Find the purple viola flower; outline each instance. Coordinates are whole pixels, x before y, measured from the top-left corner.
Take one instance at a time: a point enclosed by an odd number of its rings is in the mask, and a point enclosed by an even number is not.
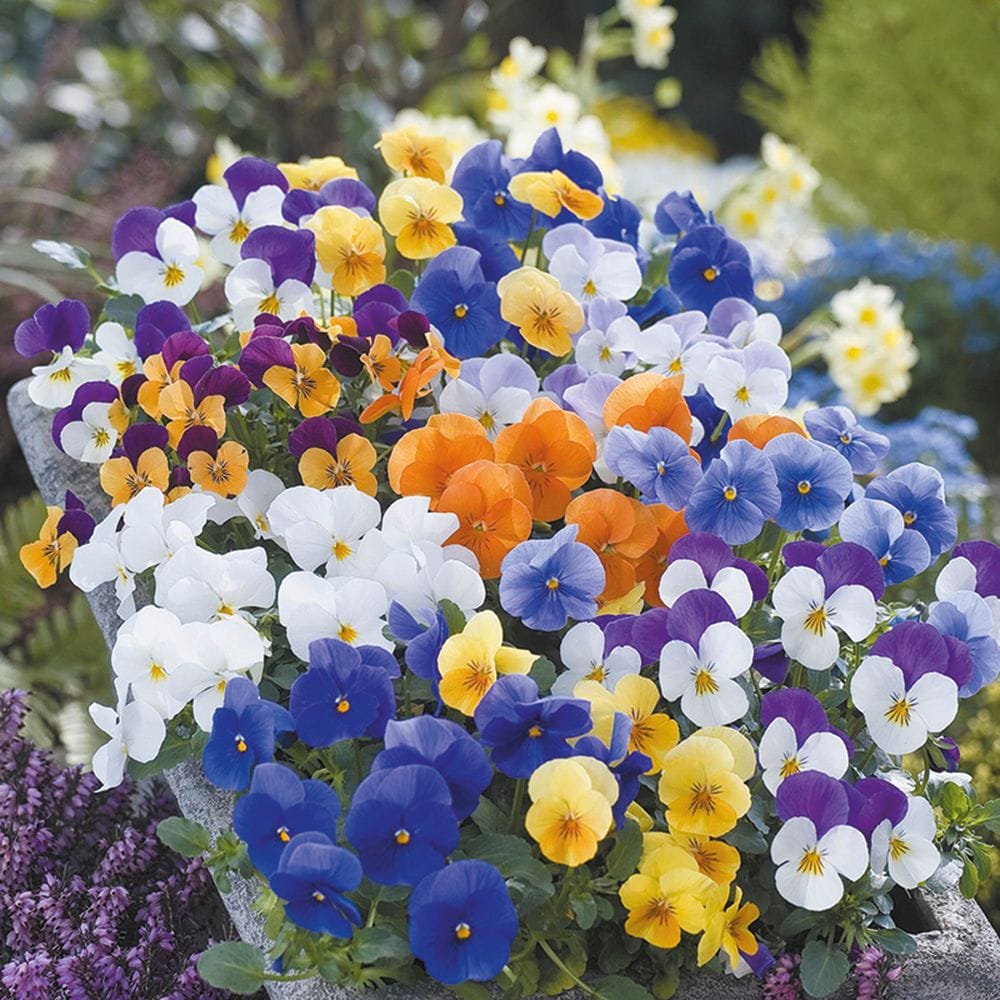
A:
[[[318,191],[296,188],[288,191],[282,202],[281,213],[285,220],[299,226],[306,217],[313,215],[323,207],[334,206],[347,207],[363,218],[371,216],[375,212],[376,199],[367,185],[357,179],[342,177],[328,181]]]
[[[668,629],[669,611],[664,608],[651,608],[637,615],[609,616],[598,617],[597,621],[605,631],[606,641],[606,649],[609,651],[620,646],[629,646],[638,650],[643,664],[658,661],[662,648],[671,638]]]
[[[701,479],[701,467],[688,446],[676,433],[666,427],[651,427],[648,432],[638,431],[631,427],[612,427],[605,442],[604,461],[610,470],[640,490],[643,501],[661,503],[674,510],[682,509],[686,504],[691,492]]]
[[[543,391],[563,408],[567,408],[569,404],[565,399],[565,393],[569,388],[586,383],[591,376],[589,372],[579,364],[569,363],[558,367],[551,373],[545,377],[542,383]],[[597,409],[603,412],[603,401]],[[619,384],[620,380],[616,379],[614,384]]]
[[[776,686],[784,683],[790,664],[789,658],[779,642],[765,644],[755,648],[754,655],[753,669]]]
[[[766,521],[777,514],[782,501],[775,472],[768,458],[746,441],[739,440],[728,443],[717,458],[711,462],[701,481],[692,492],[685,510],[685,518],[690,530],[709,532],[734,545],[749,542],[758,536]]]
[[[888,502],[902,514],[905,526],[922,534],[930,547],[932,561],[954,545],[957,537],[957,523],[955,515],[946,505],[944,480],[937,470],[916,461],[896,469],[887,476],[872,481],[866,489],[865,497]]]
[[[941,632],[931,624],[913,620],[907,620],[896,624],[880,636],[872,646],[871,655],[888,658],[899,667],[908,687],[925,674],[936,673],[949,677],[960,687],[969,682],[972,672],[972,663],[964,644]]]
[[[438,610],[429,623],[425,624],[416,618],[398,602],[393,601],[389,608],[388,623],[390,632],[397,641],[405,644],[404,661],[412,673],[432,682],[435,692],[440,678],[437,663],[438,654],[449,635],[449,630],[443,614]]]
[[[138,295],[146,304],[166,300],[182,307],[192,300],[200,288],[204,274],[197,262],[200,253],[193,227],[177,215],[189,220],[190,213],[186,210],[172,215],[149,206],[140,206],[127,211],[115,224],[112,235],[112,249],[116,262],[116,281],[121,293]]]
[[[708,314],[716,303],[725,297],[737,297],[749,300],[753,299],[753,283],[748,252],[742,244],[728,236],[722,226],[702,225],[689,229],[678,241],[671,255],[668,278],[671,290],[680,297],[686,309],[696,309]]]
[[[134,344],[139,355],[143,360],[162,351],[166,339],[172,334],[191,330],[190,320],[175,303],[160,300],[144,306],[138,311],[135,322]]]
[[[853,786],[843,781],[841,785],[848,798],[849,810],[848,822],[862,833],[866,840],[870,842],[872,834],[885,820],[889,820],[893,827],[899,824],[905,816],[907,809],[907,797],[905,793],[889,782],[876,777],[860,778]]]
[[[839,528],[842,539],[861,545],[873,554],[882,568],[886,583],[891,585],[902,582],[924,571],[931,563],[931,552],[925,537],[915,530],[906,527],[903,515],[892,505],[884,501],[864,497],[851,504],[840,517]]]
[[[543,631],[557,631],[571,618],[579,621],[592,619],[597,613],[596,598],[605,587],[605,573],[599,558],[589,547],[576,541],[578,526],[568,525],[548,539],[524,541],[510,551],[501,563],[500,604],[507,613],[522,619],[526,627]]]
[[[540,697],[537,685],[530,677],[514,674],[500,677],[484,696],[475,710],[475,721],[482,743],[491,749],[493,763],[498,770],[512,778],[527,778],[542,764],[550,760],[571,756],[572,750],[568,740],[586,734],[592,727],[589,703],[582,700],[552,696]]]
[[[742,323],[752,323],[757,317],[757,311],[751,303],[743,298],[733,297],[728,297],[718,301],[712,309],[707,322],[708,332],[715,336],[728,339],[738,325]]]
[[[710,221],[690,190],[682,192],[673,191],[664,196],[655,208],[654,223],[658,231],[667,236],[680,235],[694,228],[705,225]]]
[[[931,606],[928,616],[928,623],[940,632],[947,640],[951,638],[959,641],[968,648],[972,668],[970,677],[959,685],[959,695],[964,698],[974,695],[1000,675],[1000,647],[993,635],[994,627],[993,615],[985,599],[971,591],[958,591],[945,600],[936,602]]]
[[[93,403],[112,404],[120,397],[115,386],[107,381],[85,382],[77,388],[69,405],[62,408],[54,416],[51,429],[51,433],[54,443],[64,451],[61,439],[63,430],[69,425],[83,419],[83,413],[87,406]]]
[[[715,402],[710,393],[702,387],[693,395],[685,398],[694,421],[701,425],[702,435],[700,441],[693,447],[701,458],[703,467],[706,467],[717,458],[728,442],[728,435],[732,425],[732,419]],[[722,431],[717,440],[713,440],[714,431],[721,423]]]
[[[850,409],[844,406],[829,406],[808,411],[804,417],[806,429],[814,439],[839,451],[849,462],[854,473],[861,475],[872,474],[888,452],[890,444],[889,438],[882,434],[864,428]]]
[[[523,241],[527,235],[532,212],[530,206],[513,198],[510,194],[508,187],[516,163],[504,154],[502,143],[497,140],[488,140],[469,149],[456,164],[451,185],[463,198],[463,214],[466,221],[487,237],[498,242]]]
[[[123,434],[121,440],[121,450],[135,468],[143,453],[150,449],[165,449],[169,439],[169,435],[165,426],[152,423],[145,423],[131,425]],[[210,431],[210,427],[201,429]]]
[[[240,371],[257,388],[264,386],[264,376],[273,367],[283,367],[294,371],[296,366],[293,352],[289,343],[281,337],[257,335],[252,337],[241,351],[238,361]]]
[[[763,450],[775,470],[782,504],[774,520],[787,531],[822,530],[836,523],[844,508],[844,503],[853,486],[853,474],[849,462],[831,447],[811,441],[795,433],[785,433],[768,441]]]
[[[24,320],[15,328],[14,345],[17,352],[24,357],[29,357],[48,350],[59,355],[68,346],[74,353],[80,350],[90,330],[90,315],[85,303],[72,299],[64,299],[56,304],[48,303],[42,306],[28,319]]]
[[[287,280],[295,280],[311,286],[315,271],[315,235],[305,230],[292,230],[279,226],[263,226],[251,233],[241,246],[241,259],[246,260],[260,260],[269,264],[275,287],[279,286]]]
[[[609,744],[605,744],[602,739],[592,735],[584,736],[574,744],[573,755],[593,757],[608,766],[618,785],[619,795],[611,808],[617,830],[623,826],[627,809],[631,805],[639,791],[641,776],[650,770],[652,762],[648,756],[637,751],[628,751],[633,723],[630,717],[620,712],[616,712],[613,719]]]
[[[91,539],[96,523],[94,517],[87,511],[83,502],[71,491],[67,490],[63,506],[64,512],[57,526],[57,537],[65,532],[72,534],[79,545],[84,545]]]
[[[939,598],[945,598],[960,590],[970,590],[989,600],[1000,597],[1000,546],[984,539],[959,543],[955,548],[950,560],[939,575],[936,584],[936,593]]]

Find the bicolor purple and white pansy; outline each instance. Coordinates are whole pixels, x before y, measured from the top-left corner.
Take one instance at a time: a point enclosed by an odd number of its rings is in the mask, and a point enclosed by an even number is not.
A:
[[[951,558],[938,575],[935,585],[935,593],[939,600],[946,600],[959,591],[972,591],[982,597],[990,608],[995,627],[994,636],[1000,640],[1000,547],[991,541],[977,540],[960,543],[954,548]]]
[[[566,670],[558,675],[552,687],[553,694],[563,697],[571,697],[577,684],[583,681],[595,681],[613,692],[620,678],[630,674],[638,674],[641,667],[641,658],[639,652],[628,644],[608,649],[608,638],[602,628],[596,622],[580,622],[569,629],[560,644],[560,659]]]
[[[919,796],[907,797],[905,814],[899,818],[883,820],[874,831],[871,838],[872,872],[877,875],[887,873],[894,883],[905,889],[914,889],[933,875],[940,864],[941,855],[934,843],[937,827],[933,808],[926,798]]]
[[[197,238],[192,228],[183,221],[155,208],[135,208],[126,213],[116,223],[112,239],[112,244],[117,263],[115,277],[121,293],[138,295],[145,303],[165,301],[181,306],[187,305],[199,291],[205,273],[197,263],[200,253]]]
[[[488,358],[476,358],[463,361],[459,377],[449,380],[441,392],[439,398],[439,411],[460,413],[479,421],[492,440],[502,429],[520,420],[528,406],[539,393],[539,380],[530,365],[523,359],[513,354],[501,353]]]

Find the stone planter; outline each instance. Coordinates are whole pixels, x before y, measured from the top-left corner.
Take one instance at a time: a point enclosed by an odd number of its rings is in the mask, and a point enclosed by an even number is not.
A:
[[[956,890],[941,894],[917,894],[913,900],[908,929],[917,934],[918,952],[906,961],[905,973],[890,995],[907,1000],[1000,1000],[1000,941],[976,902],[963,899]],[[95,476],[57,449],[50,438],[50,415],[31,404],[24,381],[11,388],[7,403],[13,427],[45,502],[62,504],[66,487],[73,489],[99,519],[109,508]],[[216,832],[230,825],[232,799],[206,782],[197,761],[189,761],[167,772],[166,778],[183,814]],[[378,1000],[399,997],[444,1000],[455,995],[441,987],[396,987],[363,993],[322,983],[318,980],[267,985],[273,1000]],[[681,1000],[759,1000],[761,993],[756,981],[693,974],[685,980],[678,995]],[[262,922],[251,906],[255,893],[249,882],[234,874],[232,891],[223,898],[238,933],[246,941],[259,946],[265,943]],[[96,619],[110,647],[119,624],[112,586],[108,584],[95,591],[89,598]],[[586,1000],[576,989],[562,995],[570,1000]],[[844,1000],[854,995],[847,986],[835,995]]]

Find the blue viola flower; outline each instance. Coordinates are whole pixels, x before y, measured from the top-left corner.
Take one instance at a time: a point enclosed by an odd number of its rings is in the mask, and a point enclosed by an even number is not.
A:
[[[587,756],[595,758],[606,764],[616,780],[620,793],[612,808],[616,828],[620,829],[624,823],[626,811],[638,794],[641,776],[649,771],[653,761],[646,755],[638,751],[629,751],[629,744],[633,723],[630,717],[623,713],[615,712],[608,744],[596,736],[586,736],[576,742],[574,749],[574,756]]]
[[[423,715],[402,721],[391,720],[386,727],[384,742],[385,748],[376,757],[371,767],[371,773],[408,764],[425,764],[433,768],[447,783],[451,796],[452,808],[459,822],[468,817],[478,806],[480,797],[492,780],[493,770],[482,746],[460,725],[445,719]]]
[[[412,673],[429,681],[436,685],[440,678],[437,663],[438,654],[449,634],[447,622],[442,612],[437,611],[429,624],[422,623],[398,602],[393,601],[389,608],[388,625],[392,635],[399,643],[405,643],[404,662]]]
[[[48,303],[42,306],[28,319],[22,321],[14,331],[14,345],[17,352],[26,358],[47,351],[59,354],[66,347],[70,347],[74,353],[80,350],[90,330],[90,316],[88,308],[83,302],[72,299],[64,299],[56,304]]]
[[[685,520],[690,530],[715,534],[731,545],[747,543],[758,536],[766,521],[778,514],[782,499],[774,469],[766,456],[743,439],[727,443],[717,458],[711,462],[701,481],[692,492],[685,510]]]
[[[206,777],[219,788],[236,791],[246,788],[255,765],[273,760],[276,733],[294,730],[294,721],[289,713],[276,703],[261,699],[256,685],[247,678],[237,677],[227,684],[223,704],[213,714],[211,733],[202,755],[202,766]]]
[[[944,481],[938,471],[917,461],[896,469],[887,476],[872,481],[866,489],[866,497],[891,503],[903,516],[904,524],[922,535],[930,547],[932,561],[955,544],[957,537],[957,522],[955,514],[946,505]]]
[[[737,297],[751,301],[754,295],[749,253],[742,244],[728,236],[722,226],[702,225],[690,229],[678,241],[671,255],[668,273],[670,287],[680,298],[686,309],[710,313],[715,304],[725,297]]]
[[[634,304],[628,306],[628,314],[644,329],[656,321],[676,314],[682,310],[681,300],[670,289],[662,285],[655,289],[646,302],[640,305]]]
[[[696,227],[708,224],[710,220],[702,209],[690,190],[682,192],[673,191],[667,194],[657,205],[654,214],[654,225],[660,233],[669,236],[682,234]]]
[[[693,446],[695,451],[701,457],[703,469],[719,455],[727,443],[729,431],[732,425],[732,420],[715,402],[711,395],[702,387],[692,396],[685,397],[693,419],[702,425],[703,431],[699,444]],[[722,421],[722,430],[717,439],[713,440],[715,430]]]
[[[407,764],[372,772],[356,789],[345,823],[345,837],[358,852],[365,875],[380,884],[415,884],[426,875],[443,867],[448,856],[458,845],[459,829],[447,783],[433,768],[424,764]]]
[[[518,919],[503,877],[495,867],[483,861],[467,860],[457,862],[424,878],[413,891],[408,904],[410,946],[414,955],[423,962],[429,975],[447,986],[470,980],[487,981],[496,976],[508,962],[512,944],[518,932]]]
[[[645,501],[661,503],[674,510],[682,509],[701,477],[701,466],[686,443],[672,430],[662,427],[651,427],[648,432],[638,431],[631,427],[613,427],[605,442],[604,460],[610,470],[639,489]]]
[[[780,434],[768,442],[763,449],[775,472],[781,497],[781,506],[775,518],[778,525],[788,531],[822,530],[836,523],[844,509],[844,504],[854,484],[852,468],[846,458],[829,446],[815,442],[793,433]]]
[[[588,733],[592,727],[589,703],[582,700],[558,697],[540,697],[537,684],[528,676],[511,674],[499,678],[476,707],[474,717],[483,744],[491,748],[493,763],[499,771],[513,778],[527,778],[542,764],[550,760],[571,756],[573,751],[567,740]]]
[[[487,237],[496,241],[523,241],[528,233],[532,211],[530,206],[513,198],[507,188],[515,165],[504,153],[500,140],[488,140],[469,149],[456,165],[450,185],[463,197],[463,213],[465,220]]]
[[[570,618],[580,621],[592,618],[597,614],[596,598],[605,587],[605,573],[599,558],[589,547],[575,541],[578,529],[577,525],[568,525],[548,539],[522,541],[502,561],[499,594],[501,606],[510,614],[522,619],[526,627],[543,631],[555,631],[563,627]]]
[[[344,894],[359,888],[362,875],[358,859],[348,851],[335,845],[329,837],[314,833],[304,833],[296,836],[285,848],[278,868],[270,878],[270,887],[285,903],[285,914],[294,924],[308,930],[348,939],[353,933],[352,925],[359,926],[362,920],[358,907]]]
[[[888,502],[863,497],[852,504],[841,515],[839,529],[842,540],[862,546],[874,555],[881,567],[887,584],[895,584],[909,579],[924,571],[931,564],[931,550],[924,537],[915,530],[906,527],[903,515]]]
[[[851,410],[844,406],[827,406],[808,411],[804,417],[805,426],[813,439],[836,449],[848,460],[854,473],[861,475],[873,473],[878,465],[887,454],[890,446],[889,438],[882,434],[863,428]]]
[[[277,763],[264,763],[255,768],[249,792],[235,803],[233,810],[233,829],[246,845],[250,859],[258,870],[267,876],[276,870],[283,851],[292,838],[301,833],[316,832],[334,837],[341,804],[335,792],[322,782],[315,780],[303,780],[289,768]]]
[[[928,616],[928,623],[933,626],[947,639],[952,638],[960,641],[967,647],[971,662],[971,676],[959,687],[959,695],[964,698],[972,696],[996,679],[1000,672],[1000,647],[993,635],[993,619],[990,608],[985,599],[970,591],[958,591],[944,600],[932,604]]]
[[[495,242],[472,225],[465,222],[459,222],[451,226],[459,245],[469,247],[479,252],[481,256],[480,263],[485,279],[491,282],[497,282],[504,276],[519,267],[519,260],[508,241]]]
[[[642,252],[639,247],[639,228],[642,216],[640,211],[634,203],[623,197],[604,195],[605,206],[602,212],[594,218],[583,223],[586,228],[597,237],[623,242]],[[640,258],[640,265],[645,262]]]
[[[373,646],[355,647],[336,639],[318,639],[309,644],[309,668],[294,681],[290,694],[290,707],[299,738],[310,747],[325,747],[341,740],[364,736],[381,738],[387,722],[394,713],[396,704],[391,679],[399,675],[399,666],[390,652]]]
[[[423,313],[441,333],[447,350],[461,360],[482,356],[508,332],[509,324],[500,317],[500,303],[495,284],[485,280],[480,264],[480,254],[471,248],[456,246],[445,250],[430,262],[412,296],[411,305]]]

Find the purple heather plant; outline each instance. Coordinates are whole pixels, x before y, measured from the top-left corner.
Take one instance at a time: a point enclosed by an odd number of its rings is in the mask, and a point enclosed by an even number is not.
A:
[[[857,1000],[883,1000],[891,996],[892,985],[899,979],[903,972],[903,967],[893,961],[891,957],[876,946],[870,946],[858,951],[854,957],[853,974],[857,987]]]
[[[797,970],[801,960],[798,954],[786,954],[779,957],[765,975],[762,987],[762,995],[765,1000],[800,1000],[805,996]]]

